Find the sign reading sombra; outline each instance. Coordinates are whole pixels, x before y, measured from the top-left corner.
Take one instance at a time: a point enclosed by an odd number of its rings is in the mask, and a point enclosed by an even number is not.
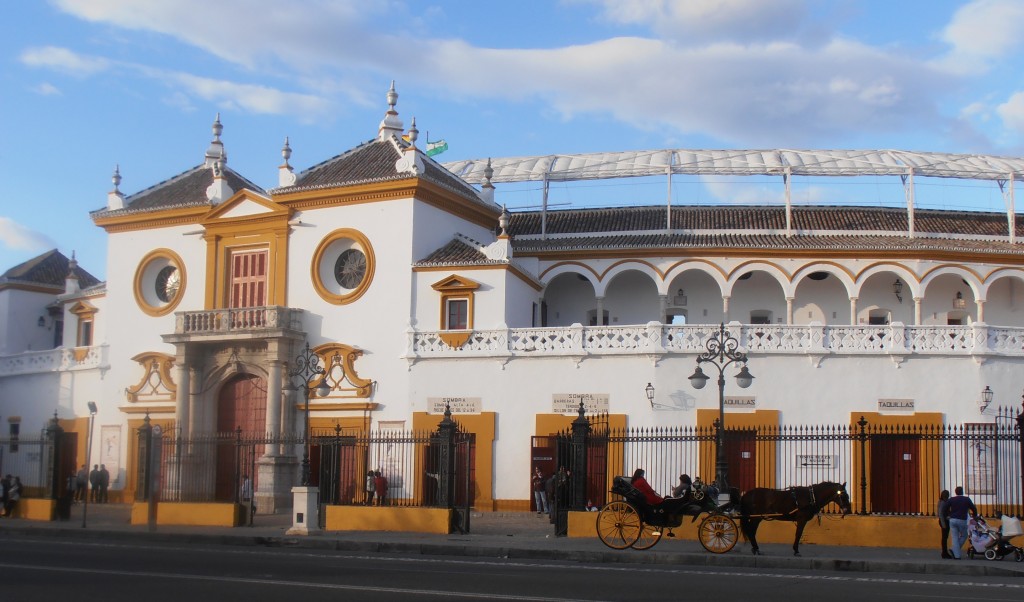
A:
[[[431,397],[427,399],[428,414],[443,414],[447,405],[449,407],[452,414],[480,414],[482,411],[482,402],[480,397]]]
[[[558,414],[574,414],[578,413],[581,400],[584,405],[585,413],[589,414],[600,413],[607,413],[609,410],[609,394],[605,393],[569,393],[565,394],[552,394],[552,412]]]

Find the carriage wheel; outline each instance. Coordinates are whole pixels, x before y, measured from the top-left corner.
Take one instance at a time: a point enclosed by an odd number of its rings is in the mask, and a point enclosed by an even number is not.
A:
[[[730,517],[721,513],[711,513],[704,518],[698,527],[698,536],[701,544],[708,551],[714,553],[726,553],[734,547],[738,540],[738,531],[735,521]]]
[[[987,560],[992,561],[997,559],[997,551],[992,548],[986,550],[984,555]]]
[[[642,526],[641,532],[637,540],[632,544],[632,548],[639,550],[645,550],[650,548],[657,544],[662,537],[664,529],[645,523]]]
[[[607,504],[600,510],[596,519],[596,528],[598,536],[605,545],[614,549],[626,549],[635,543],[640,537],[644,525],[636,509],[628,503],[623,501],[614,501]]]

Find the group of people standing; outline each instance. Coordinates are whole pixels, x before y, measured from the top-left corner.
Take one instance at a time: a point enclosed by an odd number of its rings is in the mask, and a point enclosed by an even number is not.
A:
[[[88,495],[88,501],[96,503],[106,503],[108,499],[108,491],[110,480],[110,475],[104,464],[94,465],[92,471],[87,471],[87,466],[83,464],[74,477],[74,494],[73,501],[78,502],[85,501]]]
[[[385,505],[387,499],[388,489],[388,479],[378,470],[369,470],[366,475],[365,488],[365,505]]]
[[[2,501],[2,517],[7,518],[11,517],[15,511],[20,500],[22,485],[19,477],[8,474],[0,481],[0,501]]]
[[[535,467],[535,471],[531,481],[537,515],[546,514],[551,517],[555,506],[556,496],[566,497],[569,477],[569,472],[564,466],[546,478],[540,467]]]

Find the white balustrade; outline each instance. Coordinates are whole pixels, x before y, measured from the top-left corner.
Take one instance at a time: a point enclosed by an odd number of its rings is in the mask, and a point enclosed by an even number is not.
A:
[[[29,351],[13,355],[0,357],[0,377],[51,372],[68,371],[79,371],[105,368],[109,367],[108,356],[108,345],[104,345],[80,348],[69,348],[63,347],[49,350],[35,351]]]
[[[835,355],[895,355],[918,354],[963,356],[992,354],[1024,356],[1024,328],[996,328],[978,324],[971,326],[911,326],[895,323],[890,325],[866,326],[776,325],[731,325],[730,332],[739,340],[743,351],[756,354]],[[653,354],[693,354],[706,351],[705,342],[719,330],[717,324],[663,325],[651,323],[644,326],[581,326],[505,329],[473,331],[466,343],[457,349],[451,347],[434,331],[410,331],[410,359],[442,358],[463,355],[511,357]]]

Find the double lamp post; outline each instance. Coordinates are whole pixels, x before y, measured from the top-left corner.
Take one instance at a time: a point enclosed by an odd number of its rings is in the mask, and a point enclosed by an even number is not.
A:
[[[701,370],[701,364],[709,364],[718,370],[719,406],[719,417],[717,421],[716,440],[716,479],[720,492],[727,492],[728,484],[728,465],[725,454],[725,368],[734,363],[740,365],[740,370],[735,377],[738,386],[745,389],[751,385],[754,377],[747,368],[747,354],[738,351],[739,341],[727,332],[724,323],[721,323],[718,332],[712,335],[705,343],[706,352],[700,354],[697,358],[697,366],[695,372],[688,378],[694,389],[702,389],[710,378]]]

